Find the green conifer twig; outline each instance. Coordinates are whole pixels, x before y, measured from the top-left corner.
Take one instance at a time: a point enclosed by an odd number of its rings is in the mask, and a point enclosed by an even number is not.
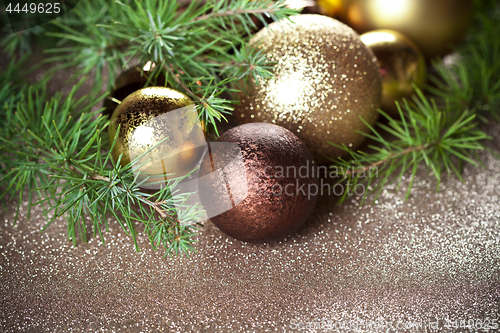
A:
[[[41,205],[47,220],[46,228],[58,217],[67,216],[68,238],[76,244],[77,235],[86,242],[90,221],[93,237],[99,236],[104,241],[102,232],[109,229],[108,216],[114,218],[133,241],[138,251],[136,223],[142,223],[153,249],[163,247],[167,254],[189,255],[192,251],[198,224],[179,221],[198,221],[203,211],[199,206],[186,206],[187,195],[176,192],[176,186],[181,179],[171,179],[164,188],[153,194],[145,193],[134,171],[134,162],[124,167],[111,157],[106,131],[108,120],[90,110],[103,98],[96,93],[105,82],[102,74],[107,70],[108,76],[107,87],[111,87],[117,74],[131,62],[140,65],[152,60],[155,66],[151,77],[157,77],[162,72],[168,80],[166,84],[185,92],[194,99],[201,119],[217,132],[217,123],[232,110],[231,101],[221,98],[222,92],[232,92],[229,83],[249,77],[270,77],[269,66],[265,57],[246,48],[245,44],[256,27],[253,17],[266,24],[265,16],[277,21],[296,12],[283,6],[283,1],[196,1],[180,3],[172,0],[127,0],[111,2],[104,0],[84,0],[68,14],[41,28],[48,36],[57,40],[56,47],[45,47],[46,62],[58,64],[51,72],[70,67],[78,68],[74,77],[84,77],[66,97],[61,92],[50,98],[44,88],[46,82],[30,87],[22,83],[21,71],[0,73],[0,82],[6,82],[0,93],[0,101],[7,125],[0,129],[0,147],[4,153],[0,156],[0,183],[5,190],[0,197],[16,197],[18,202],[18,214],[22,200],[28,199],[28,215],[34,205]],[[83,82],[94,74],[95,89],[78,101],[74,96]],[[11,53],[27,42],[29,38],[14,42],[12,36],[3,40],[4,50]],[[19,78],[20,83],[10,84],[11,78]],[[42,48],[45,44],[42,38],[38,43]],[[23,63],[15,62],[20,69]],[[28,33],[17,36],[29,37]],[[19,88],[19,92],[10,97]]]
[[[492,138],[479,128],[480,121],[486,122],[491,116],[499,120],[500,100],[500,44],[498,37],[498,28],[500,21],[500,6],[494,1],[478,1],[475,2],[477,10],[474,24],[465,43],[457,51],[455,65],[447,65],[441,59],[433,62],[438,74],[430,77],[430,83],[427,89],[431,96],[426,96],[416,87],[412,101],[405,101],[403,107],[398,106],[399,117],[395,119],[381,111],[382,116],[387,119],[387,124],[378,122],[379,130],[372,128],[370,134],[362,133],[374,142],[370,145],[371,152],[351,151],[346,147],[340,147],[348,152],[350,159],[333,159],[331,168],[343,170],[339,182],[347,182],[351,187],[361,184],[368,189],[362,198],[362,203],[370,192],[375,191],[374,200],[379,196],[385,185],[391,181],[398,181],[398,191],[406,171],[411,173],[411,180],[407,190],[406,198],[410,195],[413,182],[419,165],[424,163],[436,179],[438,190],[443,172],[455,174],[461,181],[462,163],[477,165],[481,163],[477,156],[478,151],[485,149],[484,141]],[[349,198],[347,190],[340,199],[339,204]],[[388,140],[386,134],[393,136],[393,140]]]

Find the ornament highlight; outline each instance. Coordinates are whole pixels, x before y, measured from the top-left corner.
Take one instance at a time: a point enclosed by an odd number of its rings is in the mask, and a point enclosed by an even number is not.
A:
[[[312,156],[304,143],[290,131],[275,125],[263,123],[252,123],[238,126],[224,133],[217,141],[218,145],[211,144],[210,153],[205,155],[200,168],[200,181],[204,181],[198,188],[201,201],[213,223],[227,235],[240,240],[250,242],[263,242],[279,240],[294,232],[307,220],[316,203],[318,191],[317,179],[314,173],[314,164]],[[221,201],[226,195],[233,205],[228,211]],[[236,147],[228,149],[228,143],[232,143]],[[234,159],[241,153],[242,159]]]
[[[147,184],[164,180],[168,178],[182,176],[193,170],[202,158],[206,144],[204,134],[192,101],[189,97],[182,93],[166,87],[147,87],[134,92],[125,98],[113,113],[109,128],[109,139],[111,145],[120,126],[112,156],[116,162],[122,153],[120,163],[123,167],[134,160],[138,159],[138,165],[145,163],[139,170],[142,176],[151,176]]]
[[[263,29],[251,39],[250,45],[262,51],[275,64],[273,69],[274,77],[266,81],[260,80],[259,85],[252,79],[241,96],[241,103],[235,110],[235,116],[240,123],[261,122],[271,123],[287,128],[299,137],[310,149],[317,163],[322,164],[327,163],[325,156],[334,158],[345,154],[345,150],[329,145],[329,141],[355,150],[366,138],[357,131],[369,131],[360,117],[372,126],[377,120],[379,115],[377,111],[380,105],[382,88],[382,82],[375,56],[350,27],[334,19],[320,15],[298,15],[290,18],[294,23],[283,21],[276,22]]]
[[[442,56],[450,52],[450,47],[459,44],[467,31],[472,20],[473,12],[472,0],[344,0],[344,20],[359,33],[380,29],[389,29],[397,31],[407,36],[418,45],[426,58],[432,58],[436,56]]]
[[[410,97],[414,90],[413,83],[420,88],[424,86],[426,75],[426,66],[424,58],[417,45],[408,38],[402,34],[391,30],[376,30],[361,35],[361,39],[365,44],[371,48],[377,58],[383,82],[383,86],[382,109],[392,116],[398,116],[398,111],[395,102]]]

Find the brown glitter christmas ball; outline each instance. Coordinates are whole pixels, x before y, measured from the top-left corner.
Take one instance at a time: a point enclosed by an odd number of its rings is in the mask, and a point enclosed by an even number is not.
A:
[[[291,17],[293,24],[285,21],[276,22],[263,29],[251,39],[250,45],[265,53],[270,61],[276,62],[273,69],[274,77],[266,81],[260,80],[258,85],[251,80],[241,96],[241,103],[235,110],[236,118],[240,123],[259,122],[271,123],[285,127],[298,136],[310,149],[317,163],[323,164],[328,161],[325,156],[333,158],[345,155],[345,151],[329,144],[329,142],[355,149],[362,143],[365,137],[357,131],[369,131],[360,117],[372,126],[377,120],[379,115],[377,111],[381,101],[382,83],[376,59],[373,53],[350,27],[332,18],[319,15],[300,15]]]
[[[413,84],[422,89],[425,82],[426,74],[426,66],[424,58],[417,45],[408,38],[402,34],[392,30],[376,30],[361,35],[362,41],[371,48],[376,55],[383,81],[383,88],[382,109],[392,116],[397,116],[399,112],[395,103],[397,100],[401,104],[403,98],[409,98],[414,91]]]
[[[121,154],[123,154],[120,163],[124,166],[137,158],[146,163],[141,167],[141,173],[151,176],[150,182],[161,180],[167,174],[181,176],[191,171],[202,158],[205,139],[192,100],[184,94],[173,89],[162,87],[147,87],[134,92],[125,98],[113,113],[109,128],[109,139],[111,144],[117,134],[116,142],[111,154],[116,162]]]
[[[466,33],[471,22],[473,14],[473,0],[344,0],[344,18],[347,23],[360,33],[378,29],[389,29],[397,31],[407,36],[418,45],[426,58],[432,58],[436,56],[442,56],[450,52],[450,47],[458,45]]]
[[[318,188],[313,159],[305,144],[291,132],[281,127],[263,123],[252,123],[238,126],[223,134],[216,142],[211,144],[211,154],[207,154],[203,160],[200,169],[200,179],[204,179],[204,183],[199,188],[201,201],[213,223],[226,234],[239,240],[251,242],[262,242],[279,240],[294,232],[307,220],[316,203]],[[230,197],[232,208],[218,215],[211,212],[224,211],[220,207],[224,197]]]

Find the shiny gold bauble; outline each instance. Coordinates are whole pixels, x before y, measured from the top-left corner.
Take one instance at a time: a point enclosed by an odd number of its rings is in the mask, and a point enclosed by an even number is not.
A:
[[[150,176],[150,182],[159,181],[167,175],[182,176],[193,170],[202,157],[205,140],[192,100],[184,94],[172,89],[164,87],[147,87],[134,92],[125,98],[112,114],[109,130],[109,139],[111,145],[120,126],[112,155],[115,161],[123,154],[120,162],[123,167],[137,158],[141,165],[140,171],[143,176]]]
[[[344,155],[345,151],[327,143],[329,142],[355,149],[361,144],[365,137],[357,131],[368,131],[367,127],[360,118],[372,125],[377,121],[379,115],[377,111],[381,100],[382,82],[375,56],[350,27],[332,18],[320,15],[298,15],[291,17],[293,24],[285,21],[276,22],[263,29],[251,39],[250,45],[260,50],[275,64],[273,69],[274,77],[266,81],[260,80],[258,85],[254,80],[250,81],[241,98],[241,103],[235,110],[236,119],[241,123],[258,122],[272,123],[289,129],[307,145],[317,163],[324,164],[328,162],[325,156],[332,158]]]
[[[398,110],[395,101],[401,102],[402,99],[410,97],[414,90],[413,83],[418,87],[424,86],[426,75],[426,67],[424,57],[416,44],[402,34],[392,30],[376,30],[361,35],[361,39],[365,44],[371,48],[377,58],[383,82],[383,88],[382,109],[393,116],[398,116]]]
[[[123,72],[116,78],[113,89],[110,94],[109,98],[105,99],[103,105],[105,109],[102,113],[104,115],[111,116],[118,105],[117,101],[121,101],[133,92],[145,87],[147,84],[151,86],[165,86],[165,77],[162,73],[156,77],[152,77],[152,70],[155,66],[149,61],[144,67],[134,66]]]
[[[344,0],[344,20],[359,33],[380,29],[388,29],[395,30],[407,36],[417,44],[426,58],[431,58],[444,55],[450,52],[450,47],[459,44],[467,31],[472,19],[473,11],[472,0]]]

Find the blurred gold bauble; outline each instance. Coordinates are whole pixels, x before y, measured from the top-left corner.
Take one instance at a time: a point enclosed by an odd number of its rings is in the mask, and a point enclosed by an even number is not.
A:
[[[197,163],[201,160],[205,143],[205,137],[192,101],[189,97],[175,90],[164,87],[148,87],[136,91],[126,97],[116,109],[112,115],[109,130],[109,139],[111,144],[120,125],[119,131],[115,145],[112,151],[113,158],[117,161],[120,155],[123,154],[121,161],[122,166],[146,153],[140,160],[140,164],[147,162],[140,169],[142,175],[157,175],[149,181],[159,181],[166,174],[175,174],[176,177],[184,175],[193,170]]]
[[[309,148],[317,163],[323,164],[328,161],[324,156],[334,158],[345,155],[345,151],[329,144],[329,142],[355,149],[362,143],[365,137],[357,131],[368,131],[367,127],[360,118],[373,125],[377,121],[381,98],[382,82],[374,54],[351,28],[335,19],[320,15],[298,15],[291,17],[293,24],[285,21],[276,22],[263,29],[251,39],[250,45],[260,50],[275,64],[273,69],[274,77],[266,81],[260,80],[259,85],[252,79],[242,96],[241,104],[235,109],[236,118],[240,123],[261,122],[271,123],[287,128],[299,137]]]
[[[426,68],[425,61],[421,52],[417,46],[412,41],[402,34],[391,30],[377,30],[361,35],[361,39],[365,44],[371,48],[377,58],[383,82],[383,88],[382,109],[388,113],[394,116],[398,115],[398,111],[396,106],[395,101],[401,102],[402,98],[406,98],[410,97],[414,90],[412,84],[422,87],[425,82],[426,74]]]
[[[318,0],[317,3],[318,8],[319,6],[319,10],[322,14],[327,15],[332,17],[336,17],[340,15],[341,14],[343,9],[343,5],[342,0]]]
[[[450,52],[450,47],[459,44],[467,31],[472,19],[473,11],[472,0],[344,0],[344,20],[357,31],[361,33],[378,29],[388,29],[395,30],[407,36],[417,44],[426,58],[431,58],[444,55]]]

